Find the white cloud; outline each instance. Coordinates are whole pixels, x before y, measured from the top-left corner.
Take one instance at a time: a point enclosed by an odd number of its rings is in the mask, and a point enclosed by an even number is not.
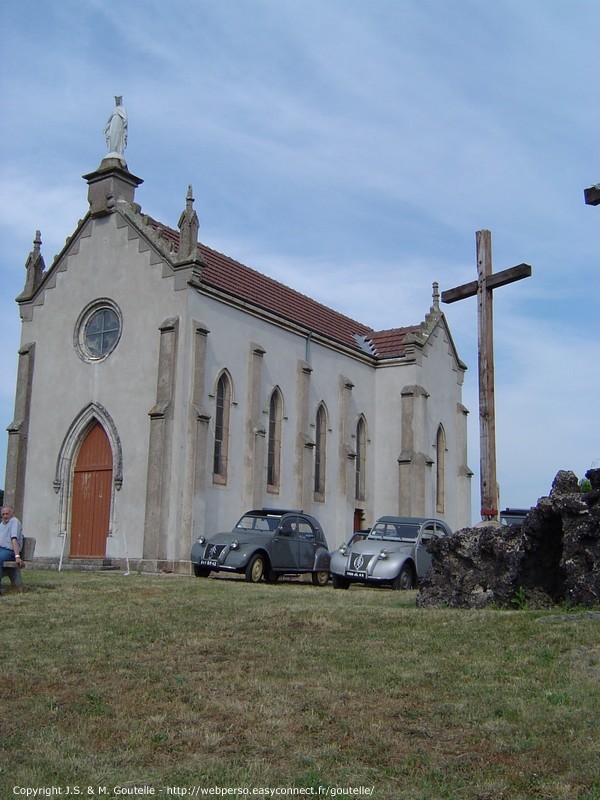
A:
[[[65,240],[75,227],[78,220],[84,216],[87,210],[85,185],[83,181],[73,182],[78,176],[69,175],[68,182],[50,182],[27,172],[8,167],[0,180],[0,229],[3,233],[4,247],[7,243],[19,242],[19,248],[23,248],[23,243],[27,243],[27,252],[23,249],[20,255],[24,262],[37,229],[42,228],[42,237],[45,253],[51,252],[50,262],[55,254],[64,246]],[[66,172],[69,168],[68,161],[63,161],[62,168]]]

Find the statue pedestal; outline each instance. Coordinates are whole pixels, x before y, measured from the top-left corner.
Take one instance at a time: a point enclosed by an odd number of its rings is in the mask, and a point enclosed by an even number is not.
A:
[[[88,200],[90,204],[90,212],[93,217],[103,216],[113,213],[116,209],[117,202],[124,201],[133,204],[135,195],[135,189],[144,181],[128,171],[126,164],[122,158],[109,156],[103,159],[97,171],[82,176],[89,183]]]

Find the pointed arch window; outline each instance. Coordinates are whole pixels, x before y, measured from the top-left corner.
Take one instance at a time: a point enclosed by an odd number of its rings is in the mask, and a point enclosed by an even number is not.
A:
[[[278,491],[280,483],[280,463],[281,445],[282,411],[283,405],[281,393],[277,388],[272,392],[269,404],[268,450],[267,459],[267,477],[268,489],[272,491]]]
[[[366,424],[364,418],[360,416],[356,428],[356,448],[355,471],[355,498],[358,500],[365,500],[366,470]]]
[[[436,449],[437,453],[436,468],[436,513],[444,513],[445,509],[445,466],[446,438],[443,426],[440,424],[437,431],[436,440]]]
[[[227,373],[223,372],[218,381],[217,385],[215,403],[215,427],[213,461],[213,481],[221,483],[225,483],[227,479],[230,416],[231,400],[231,383]]]
[[[315,442],[315,460],[314,483],[314,491],[317,500],[324,500],[325,491],[326,469],[326,451],[327,429],[327,417],[325,407],[322,402],[317,409],[316,419]]]

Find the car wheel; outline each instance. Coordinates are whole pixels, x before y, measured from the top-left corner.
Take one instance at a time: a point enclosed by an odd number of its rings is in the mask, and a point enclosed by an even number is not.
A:
[[[349,581],[341,576],[336,574],[332,574],[332,584],[334,589],[349,589]]]
[[[205,578],[209,576],[211,571],[210,569],[201,566],[197,564],[194,564],[194,573],[196,577],[201,578]]]
[[[393,590],[409,590],[414,588],[414,578],[412,568],[408,565],[404,565],[401,570],[398,576],[393,580],[391,585]]]
[[[317,572],[313,572],[311,576],[313,585],[318,586],[326,586],[329,580],[329,571],[319,571]]]
[[[265,564],[264,557],[260,554],[255,554],[249,562],[245,572],[246,581],[255,583],[260,581],[263,577],[265,573]]]

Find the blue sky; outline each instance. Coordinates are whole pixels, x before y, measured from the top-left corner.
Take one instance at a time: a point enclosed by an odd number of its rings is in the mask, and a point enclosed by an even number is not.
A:
[[[7,427],[12,420],[20,324],[15,299],[24,285],[24,266],[36,229],[41,229],[47,267],[87,210],[87,187],[81,176],[95,169],[106,152],[102,129],[119,93],[129,114],[128,167],[145,181],[135,196],[146,212],[175,228],[191,182],[205,243],[377,329],[418,323],[430,307],[433,280],[444,290],[476,278],[475,231],[491,229],[495,271],[525,262],[533,266],[533,277],[494,292],[498,469],[502,505],[528,506],[547,493],[558,469],[573,469],[579,477],[599,458],[600,330],[598,315],[600,209],[584,205],[583,189],[600,182],[599,2],[590,0],[153,0],[4,0],[0,6],[0,96],[2,101],[0,171],[0,330],[4,375],[0,387],[0,486],[4,468]],[[473,471],[474,520],[478,519],[479,477],[476,300],[471,299],[443,307],[467,371],[463,399],[469,410],[469,462]],[[67,388],[57,374],[56,395],[48,398],[48,421]]]

